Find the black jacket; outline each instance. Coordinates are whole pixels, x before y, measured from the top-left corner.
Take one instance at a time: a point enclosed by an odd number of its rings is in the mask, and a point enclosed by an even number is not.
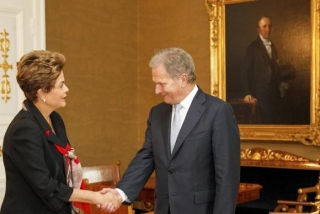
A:
[[[71,214],[71,206],[68,200],[74,190],[67,186],[64,168],[64,159],[54,146],[53,142],[65,147],[68,141],[64,124],[62,119],[58,113],[54,112],[50,115],[56,134],[53,133],[49,125],[39,111],[32,102],[24,100],[25,108],[18,113],[10,124],[5,134],[3,145],[3,158],[6,175],[6,191],[3,203],[0,212],[2,214],[33,214],[37,213],[46,214],[52,213],[59,214]],[[48,137],[45,133],[46,129],[51,131]]]

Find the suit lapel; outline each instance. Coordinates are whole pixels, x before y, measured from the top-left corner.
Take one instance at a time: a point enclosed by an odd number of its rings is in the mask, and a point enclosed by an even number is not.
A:
[[[174,149],[171,156],[172,157],[174,156],[183,144],[183,143],[193,129],[196,124],[197,124],[206,108],[203,104],[205,101],[205,94],[201,91],[200,87],[199,90],[194,98],[188,111],[185,119],[183,123],[177,138]]]
[[[31,101],[26,100],[24,103],[27,109],[35,120],[42,131],[45,135],[48,141],[52,143],[55,143],[63,147],[66,147],[66,142],[64,143],[58,138],[56,134],[55,135],[46,121],[45,119],[40,112],[34,105]],[[51,119],[53,123],[55,128],[56,133],[61,133],[61,129],[63,129],[63,127],[56,121],[56,117],[52,115]],[[54,115],[54,113],[51,114]]]
[[[272,60],[277,60],[278,59],[277,52],[277,51],[273,43],[271,44],[272,56]]]
[[[263,59],[265,61],[270,63],[271,60],[264,44],[263,43],[263,42],[259,36],[257,39],[257,46],[259,50],[259,52],[260,52]]]
[[[172,106],[173,105],[166,104],[161,113],[162,116],[163,114],[163,119],[161,124],[162,136],[165,149],[167,156],[168,160],[171,155],[170,146],[170,130],[171,124]]]

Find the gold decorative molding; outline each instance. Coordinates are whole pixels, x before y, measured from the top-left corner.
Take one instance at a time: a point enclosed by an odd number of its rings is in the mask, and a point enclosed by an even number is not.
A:
[[[319,160],[313,160],[297,155],[284,151],[279,150],[275,150],[260,148],[253,148],[249,149],[241,149],[240,153],[241,161],[241,166],[252,167],[260,167],[277,168],[304,169],[320,170],[320,164]]]
[[[224,13],[221,12],[224,10],[224,4],[225,0],[205,0],[205,5],[209,15],[210,39],[210,54],[211,52],[210,61],[210,69],[211,71],[220,65],[224,63],[222,58],[215,57],[224,54],[224,50],[222,41],[224,37],[224,26],[222,20],[224,20]],[[222,82],[224,79],[224,73],[220,73],[216,72],[217,73],[212,73],[211,78],[211,91],[213,96],[220,97],[220,92],[222,92],[224,88],[224,82]]]
[[[209,19],[210,21],[213,20],[214,16],[215,16],[214,13],[216,5],[217,0],[205,0],[205,4],[207,11],[209,15]]]
[[[317,101],[315,109],[315,121],[314,123],[310,125],[309,132],[309,133],[306,137],[298,135],[294,135],[293,137],[297,137],[299,141],[306,145],[316,145],[320,144],[320,109],[319,98],[320,86],[317,94],[316,92],[316,99]]]
[[[12,64],[8,64],[7,60],[6,60],[8,57],[7,53],[9,50],[10,44],[10,40],[6,37],[9,35],[4,28],[3,30],[0,34],[1,34],[0,45],[0,50],[2,53],[3,60],[1,64],[0,63],[0,68],[2,68],[4,72],[3,76],[3,80],[1,83],[0,90],[3,95],[2,98],[6,103],[10,98],[9,95],[11,91],[11,88],[10,83],[8,79],[9,77],[7,73],[8,69],[12,69]]]
[[[275,160],[281,161],[285,161],[304,162],[312,162],[312,160],[290,153],[284,151],[267,149],[261,148],[255,148],[251,149],[242,149],[240,154],[241,160],[268,160],[277,161]]]
[[[316,7],[316,12],[319,13],[320,13],[320,0],[317,0]],[[318,17],[319,21],[318,19],[318,32],[320,32],[320,17]]]
[[[0,157],[2,157],[2,147],[0,145]]]
[[[207,11],[209,15],[209,19],[211,22],[211,29],[210,27],[211,35],[212,35],[211,38],[212,46],[213,48],[217,48],[217,46],[219,39],[219,26],[221,19],[221,7],[223,6],[224,2],[224,0],[205,0],[205,3]]]

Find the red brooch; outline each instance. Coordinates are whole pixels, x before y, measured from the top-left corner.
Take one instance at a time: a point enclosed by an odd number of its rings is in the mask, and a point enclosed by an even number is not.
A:
[[[46,136],[49,136],[50,134],[50,130],[46,130],[45,133]]]

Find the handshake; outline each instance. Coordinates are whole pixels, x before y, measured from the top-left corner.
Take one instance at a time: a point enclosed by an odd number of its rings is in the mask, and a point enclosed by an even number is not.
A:
[[[98,192],[100,193],[98,199],[97,208],[104,212],[110,213],[114,212],[119,208],[122,203],[123,200],[120,194],[116,189],[110,188],[104,188]]]

